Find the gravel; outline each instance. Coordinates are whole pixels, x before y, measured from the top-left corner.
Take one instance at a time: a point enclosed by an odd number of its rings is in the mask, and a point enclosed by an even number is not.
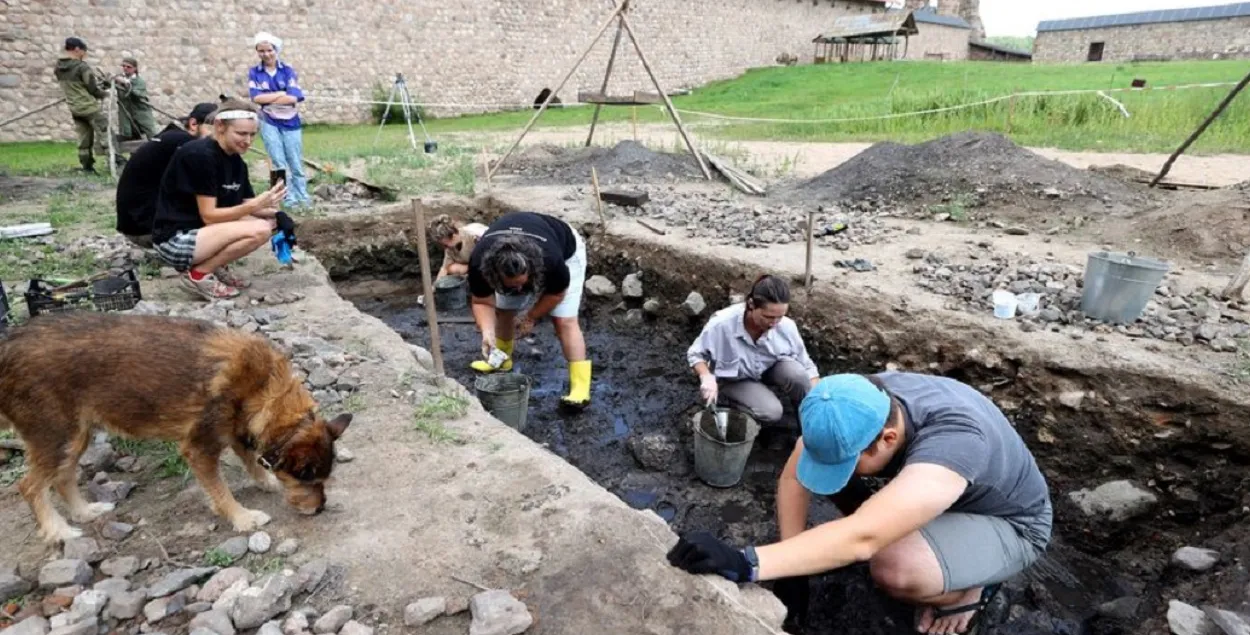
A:
[[[500,172],[520,175],[529,180],[552,181],[562,183],[589,184],[592,178],[591,168],[595,168],[600,184],[651,184],[658,180],[678,181],[704,178],[696,160],[691,155],[656,152],[633,140],[625,140],[610,148],[596,147],[571,149],[548,144],[539,144],[527,147],[501,167]]]

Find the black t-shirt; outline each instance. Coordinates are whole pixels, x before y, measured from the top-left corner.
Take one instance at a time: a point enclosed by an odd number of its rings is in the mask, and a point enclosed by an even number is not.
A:
[[[511,212],[495,220],[478,241],[470,257],[468,278],[470,292],[477,297],[486,297],[495,292],[481,273],[483,256],[493,243],[503,236],[522,236],[537,243],[541,247],[544,257],[542,294],[557,294],[565,291],[570,283],[570,275],[566,262],[576,251],[576,237],[571,227],[563,221],[548,215],[530,212]],[[535,292],[532,279],[523,290],[526,294]]]
[[[126,235],[137,236],[151,234],[155,217],[157,200],[163,175],[177,149],[184,144],[195,139],[187,132],[175,127],[166,129],[136,150],[127,162],[119,178],[116,194],[117,231]]]
[[[196,196],[216,196],[217,207],[224,208],[236,206],[255,196],[249,180],[246,163],[239,155],[227,155],[214,138],[204,138],[186,143],[176,151],[162,179],[153,229],[153,243],[165,242],[179,231],[197,229],[206,225],[200,215]]]

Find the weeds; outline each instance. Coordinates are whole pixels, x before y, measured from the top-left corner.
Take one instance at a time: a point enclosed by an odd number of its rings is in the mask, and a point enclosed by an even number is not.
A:
[[[443,422],[447,420],[458,419],[467,413],[468,401],[462,397],[441,392],[430,396],[421,402],[413,413],[413,417],[415,429],[425,434],[436,443],[450,443],[461,445],[466,443],[459,435],[452,431],[448,430]]]
[[[347,413],[356,414],[364,410],[365,406],[363,394],[357,393],[352,393],[337,404],[335,404],[326,409],[326,417],[343,413]]]
[[[968,210],[975,205],[975,198],[968,194],[958,194],[946,203],[929,206],[929,211],[936,214],[947,213],[951,220],[957,222],[963,222],[967,221],[969,217]]]
[[[219,548],[212,548],[205,552],[203,559],[204,563],[209,566],[224,567],[231,565],[234,561],[233,557]]]
[[[115,436],[112,440],[113,447],[119,452],[126,455],[151,457],[156,461],[159,477],[164,478],[185,478],[189,476],[190,470],[175,444],[171,442],[147,439],[143,440],[138,440]]]
[[[263,576],[279,572],[283,570],[286,564],[284,557],[276,556],[263,561],[252,571],[258,576]]]

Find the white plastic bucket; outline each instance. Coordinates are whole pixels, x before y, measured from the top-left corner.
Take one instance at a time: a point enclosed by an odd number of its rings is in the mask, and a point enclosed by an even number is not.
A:
[[[1018,312],[1022,315],[1026,315],[1038,311],[1040,305],[1041,293],[1022,293],[1017,296],[1018,304]]]
[[[992,298],[994,306],[994,317],[1002,319],[1011,319],[1015,316],[1018,304],[1018,300],[1015,294],[1005,290],[997,290],[992,293]]]

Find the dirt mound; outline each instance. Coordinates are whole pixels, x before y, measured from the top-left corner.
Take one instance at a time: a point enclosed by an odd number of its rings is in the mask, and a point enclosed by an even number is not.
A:
[[[1000,134],[969,131],[914,145],[905,145],[889,142],[878,143],[838,167],[779,192],[780,196],[807,201],[892,206],[915,204],[945,203],[957,199],[970,206],[1062,207],[1076,200],[1101,203],[1105,206],[1131,206],[1152,195],[1141,188],[1120,180],[1044,158],[1015,144]]]
[[[702,174],[695,159],[691,156],[653,151],[634,141],[626,140],[613,147],[567,148],[546,144],[528,147],[512,161],[502,167],[501,172],[516,174],[530,179],[549,180],[565,183],[585,184],[591,181],[591,167],[596,169],[600,183],[627,183],[645,180],[653,181],[657,179],[680,180],[701,178]]]
[[[1250,247],[1250,186],[1237,185],[1226,189],[1187,193],[1170,204],[1163,205],[1140,216],[1125,228],[1128,236],[1151,246],[1164,256],[1186,259],[1199,258],[1226,261],[1239,261]]]

